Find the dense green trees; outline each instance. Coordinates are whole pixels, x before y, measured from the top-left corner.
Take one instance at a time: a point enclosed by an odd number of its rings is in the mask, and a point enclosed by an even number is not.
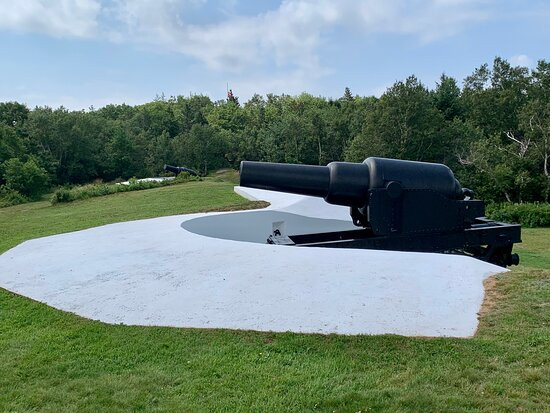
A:
[[[469,180],[476,183],[489,198],[498,200],[517,201],[548,200],[550,189],[549,176],[544,174],[545,154],[544,131],[548,132],[550,125],[550,119],[543,109],[548,103],[550,82],[543,80],[548,77],[549,67],[548,62],[540,61],[536,69],[531,72],[522,67],[513,67],[504,60],[496,58],[491,70],[486,64],[477,69],[465,81],[462,97],[465,111],[464,118],[481,132],[481,136],[467,146],[469,153],[460,159]]]
[[[425,161],[440,161],[444,159],[445,143],[443,138],[444,130],[444,114],[436,108],[432,94],[412,75],[404,82],[397,82],[383,94],[372,111],[367,114],[362,132],[352,142],[347,153],[349,158],[357,162],[368,156],[396,157],[402,159],[411,159]]]
[[[18,157],[24,154],[25,150],[23,141],[13,128],[0,123],[0,160],[6,160],[12,158]]]
[[[4,193],[16,191],[28,197],[36,197],[46,184],[57,185],[88,182],[97,179],[109,180],[158,174],[165,163],[185,165],[203,173],[222,167],[237,167],[241,159],[320,164],[342,159],[360,161],[369,156],[383,156],[445,163],[455,170],[464,185],[471,186],[486,199],[497,201],[548,201],[550,188],[550,62],[540,61],[534,70],[514,66],[497,57],[491,66],[483,64],[465,79],[461,89],[455,79],[443,74],[434,90],[429,90],[415,75],[394,84],[380,98],[354,96],[348,87],[341,98],[334,100],[303,94],[299,96],[256,95],[242,105],[234,101],[213,102],[206,96],[159,98],[140,106],[112,105],[86,112],[38,107],[32,110],[16,102],[0,103],[0,180]]]
[[[29,157],[27,161],[23,162],[16,158],[11,158],[3,163],[3,171],[5,182],[5,186],[10,190],[16,191],[30,199],[37,199],[46,190],[49,180],[45,170],[39,166],[33,157]]]

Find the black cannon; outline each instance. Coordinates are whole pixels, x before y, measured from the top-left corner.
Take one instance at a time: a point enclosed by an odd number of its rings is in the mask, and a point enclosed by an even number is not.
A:
[[[165,172],[171,172],[175,174],[176,176],[183,172],[189,173],[192,176],[198,176],[197,172],[191,169],[184,167],[179,167],[165,164],[163,168]]]
[[[350,213],[353,223],[362,229],[333,232],[282,236],[276,233],[269,237],[268,242],[278,244],[323,247],[377,249],[403,251],[458,253],[472,256],[504,267],[520,263],[518,255],[512,253],[513,244],[521,242],[521,225],[501,223],[486,218],[483,201],[473,199],[474,192],[462,187],[448,167],[440,164],[370,157],[362,163],[333,162],[326,166],[283,164],[243,161],[240,168],[240,186],[320,197],[328,203],[350,207]]]

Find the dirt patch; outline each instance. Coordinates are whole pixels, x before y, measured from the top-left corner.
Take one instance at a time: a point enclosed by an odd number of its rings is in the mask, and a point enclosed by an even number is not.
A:
[[[244,204],[231,205],[223,207],[218,208],[214,208],[204,209],[200,212],[222,212],[247,210],[267,208],[270,204],[269,202],[261,201],[251,201],[251,202]]]
[[[496,275],[492,275],[483,282],[485,293],[484,299],[480,310],[478,314],[480,319],[493,309],[495,305],[499,302],[503,295],[497,289],[498,280]]]

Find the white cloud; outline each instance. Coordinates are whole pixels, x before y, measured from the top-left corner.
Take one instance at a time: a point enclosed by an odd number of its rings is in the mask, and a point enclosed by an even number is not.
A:
[[[191,11],[204,7],[205,0],[0,0],[0,28],[44,33],[55,36],[70,36],[77,37],[94,36],[117,42],[140,44],[160,50],[181,53],[195,58],[211,69],[242,73],[247,73],[264,65],[276,66],[285,70],[307,71],[310,75],[321,76],[320,57],[324,36],[335,30],[352,31],[358,40],[374,33],[391,33],[415,36],[421,41],[432,41],[458,32],[469,23],[487,18],[486,4],[467,0],[339,0],[284,0],[276,9],[251,16],[224,14],[224,20],[208,24],[198,24],[188,17]]]
[[[42,0],[0,0],[0,29],[28,32],[42,33],[57,37],[89,37],[97,35],[97,19],[100,13],[101,7],[99,0],[58,0],[54,1]]]
[[[526,55],[524,54],[518,54],[520,55],[515,55],[509,58],[509,61],[512,66],[532,67],[534,63],[533,60]]]
[[[409,2],[402,0],[388,0],[383,2],[374,0],[342,0],[337,2],[328,0],[284,0],[277,9],[253,16],[233,16],[216,24],[198,25],[185,21],[186,9],[197,2],[186,0],[118,0],[112,10],[122,24],[115,36],[119,41],[137,42],[189,55],[205,63],[208,67],[225,71],[244,72],[263,64],[273,64],[280,67],[287,66],[313,72],[320,70],[319,57],[323,35],[333,29],[352,30],[356,36],[364,36],[374,33],[395,33],[415,36],[422,41],[432,41],[458,32],[468,23],[485,19],[488,15],[483,4],[473,3],[469,0],[429,0]]]

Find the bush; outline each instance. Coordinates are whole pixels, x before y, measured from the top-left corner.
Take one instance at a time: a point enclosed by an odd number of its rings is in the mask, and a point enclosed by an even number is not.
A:
[[[4,178],[6,187],[11,190],[16,191],[30,199],[38,199],[41,195],[47,191],[49,179],[46,170],[40,167],[32,157],[23,163],[19,158],[11,158],[3,163]]]
[[[486,213],[489,218],[499,221],[511,223],[518,223],[525,227],[531,228],[536,227],[550,227],[550,203],[503,203],[501,204],[492,204],[487,206]]]
[[[182,173],[172,180],[158,182],[154,181],[139,181],[135,178],[131,178],[128,184],[94,184],[72,187],[63,187],[56,190],[51,199],[51,204],[70,202],[117,193],[156,188],[192,181],[201,180],[197,177],[193,177],[186,173]]]
[[[17,191],[9,188],[5,186],[0,186],[0,208],[21,204],[29,201],[30,200]]]

